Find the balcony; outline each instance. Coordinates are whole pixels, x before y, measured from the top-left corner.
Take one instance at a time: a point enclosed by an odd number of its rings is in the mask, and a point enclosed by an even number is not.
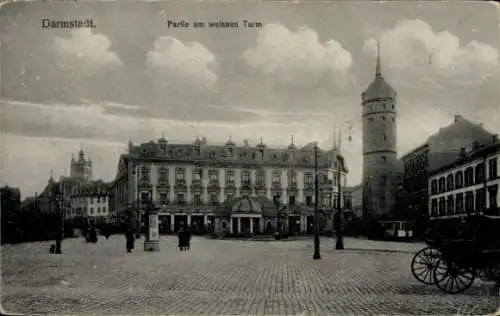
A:
[[[193,180],[191,186],[192,188],[199,189],[199,190],[203,189],[203,187],[201,179],[195,179],[197,180]]]
[[[312,183],[304,183],[304,189],[307,190],[314,190],[314,184]]]
[[[163,188],[167,189],[170,188],[169,182],[167,181],[159,181],[157,185],[158,188]]]
[[[176,180],[175,187],[174,185],[175,189],[187,189],[187,186],[185,180]]]
[[[271,190],[280,190],[282,189],[281,184],[280,182],[273,182],[271,185]]]

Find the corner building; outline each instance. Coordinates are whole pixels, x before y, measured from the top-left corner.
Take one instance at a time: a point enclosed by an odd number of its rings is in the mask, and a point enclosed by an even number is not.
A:
[[[362,100],[363,158],[363,202],[364,216],[370,216],[376,218],[380,218],[392,212],[396,202],[395,195],[400,162],[397,158],[397,128],[396,93],[392,86],[386,82],[382,75],[380,57],[377,53],[377,60],[374,80],[361,95]]]
[[[199,228],[210,224],[231,233],[264,232],[275,227],[279,210],[286,209],[290,224],[296,232],[312,232],[313,227],[314,193],[314,144],[310,144],[298,149],[293,142],[285,148],[269,148],[261,141],[255,146],[250,146],[246,140],[241,147],[229,140],[223,145],[208,145],[206,138],[196,139],[192,144],[171,144],[163,137],[155,141],[151,141],[137,146],[130,142],[128,153],[121,155],[118,165],[117,175],[110,188],[110,215],[115,223],[123,223],[128,216],[142,221],[144,208],[139,201],[149,200],[159,211],[160,231],[164,233],[177,231],[182,223]],[[342,186],[345,186],[347,168],[337,149],[327,151],[318,149],[319,207],[323,214],[320,226],[326,227],[331,224],[331,220],[337,199],[337,170],[340,170]]]

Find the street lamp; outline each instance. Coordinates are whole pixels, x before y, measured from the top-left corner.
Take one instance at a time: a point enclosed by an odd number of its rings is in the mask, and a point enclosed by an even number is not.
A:
[[[64,238],[64,211],[62,205],[62,195],[59,193],[55,195],[54,199],[59,212],[58,211],[60,218],[61,222],[59,223],[60,227],[56,230],[55,243],[56,247],[55,252],[57,254],[62,254],[62,241]]]
[[[320,250],[319,226],[319,219],[318,196],[318,157],[317,153],[318,149],[317,142],[315,142],[314,147],[314,164],[315,186],[314,188],[315,192],[315,200],[314,229],[314,251],[313,260],[317,260],[321,259]]]
[[[337,236],[335,249],[340,250],[344,250],[343,235],[343,220],[342,197],[342,165],[340,159],[336,161],[337,169],[337,186],[338,190],[337,194],[338,222],[336,226],[336,232]],[[342,125],[339,129],[339,137],[338,141],[339,151],[339,158],[341,154],[342,132]],[[348,141],[351,141],[351,136],[352,124],[349,120],[344,122],[348,128],[349,132]]]

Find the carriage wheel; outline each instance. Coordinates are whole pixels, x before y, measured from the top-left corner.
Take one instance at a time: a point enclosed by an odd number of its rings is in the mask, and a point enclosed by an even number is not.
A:
[[[411,264],[411,269],[412,273],[417,280],[425,284],[429,285],[434,284],[434,277],[433,272],[437,262],[440,257],[440,252],[436,249],[431,247],[427,247],[419,251],[413,258]]]
[[[439,259],[433,273],[435,282],[439,289],[445,292],[450,294],[454,294],[462,292],[466,290],[471,287],[476,276],[474,269],[467,267],[468,268],[460,267],[455,263],[443,259]]]

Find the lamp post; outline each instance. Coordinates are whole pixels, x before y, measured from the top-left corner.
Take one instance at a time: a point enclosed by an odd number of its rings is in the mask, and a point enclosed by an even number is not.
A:
[[[58,254],[62,254],[62,241],[64,238],[64,211],[62,205],[62,196],[59,192],[55,197],[55,202],[58,209],[58,214],[60,217],[60,221],[59,225],[60,225],[56,232],[55,244],[56,246],[55,253]]]
[[[317,260],[321,259],[320,250],[319,226],[319,219],[318,196],[318,189],[319,191],[318,184],[318,159],[317,155],[318,147],[316,142],[314,148],[314,172],[315,178],[314,176],[315,182],[314,187],[315,199],[315,203],[314,226],[314,251],[313,260]]]
[[[344,250],[343,235],[343,220],[342,195],[342,164],[339,158],[338,160],[336,161],[337,169],[337,198],[338,218],[339,222],[336,226],[336,232],[337,236],[335,249],[339,250]],[[339,130],[339,137],[338,141],[339,153],[340,158],[341,153],[342,137],[342,126]],[[352,124],[349,120],[344,122],[348,128],[349,132],[348,141],[351,141],[351,136]]]

